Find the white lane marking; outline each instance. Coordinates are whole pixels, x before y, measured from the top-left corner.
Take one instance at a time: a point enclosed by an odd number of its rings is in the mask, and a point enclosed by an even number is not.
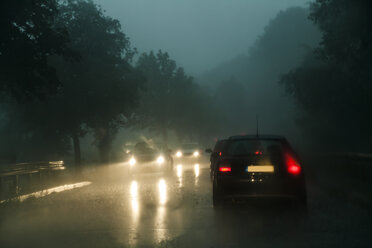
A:
[[[53,193],[57,193],[82,187],[87,186],[91,184],[91,182],[87,181],[83,181],[85,182],[81,182],[73,184],[69,184],[51,188],[40,191],[35,192],[28,194],[19,196],[9,199],[0,201],[0,204],[9,201],[18,201],[22,202],[29,198],[33,197],[35,198],[39,198],[47,196]]]

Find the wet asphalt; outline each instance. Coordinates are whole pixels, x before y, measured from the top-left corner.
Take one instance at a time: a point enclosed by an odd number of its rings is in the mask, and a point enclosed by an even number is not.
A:
[[[82,187],[63,191],[43,197],[27,199],[23,202],[5,203],[0,205],[0,247],[180,247],[372,247],[372,208],[370,194],[359,190],[358,186],[353,186],[358,180],[346,180],[342,177],[333,180],[329,170],[323,170],[319,163],[309,162],[307,172],[308,203],[306,209],[284,200],[269,200],[265,199],[229,202],[220,209],[215,209],[212,204],[212,187],[209,177],[209,165],[207,157],[199,161],[175,161],[173,173],[148,172],[131,175],[127,172],[128,164],[119,163],[86,172],[84,180],[92,183]]]

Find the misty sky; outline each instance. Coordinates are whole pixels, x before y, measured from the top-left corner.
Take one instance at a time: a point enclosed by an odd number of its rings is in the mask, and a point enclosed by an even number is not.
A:
[[[248,49],[262,32],[267,23],[280,11],[292,6],[305,6],[309,0],[94,0],[105,9],[108,15],[120,20],[124,31],[130,38],[133,46],[141,52],[161,49],[170,53],[171,57],[176,60],[179,66],[183,66],[188,73],[195,76],[241,53],[247,53]]]

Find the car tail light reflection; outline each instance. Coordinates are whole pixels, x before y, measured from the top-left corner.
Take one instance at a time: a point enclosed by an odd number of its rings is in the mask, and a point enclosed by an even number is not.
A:
[[[293,175],[297,175],[301,173],[301,168],[300,164],[296,161],[297,160],[290,155],[288,153],[286,156],[286,163],[288,172]]]
[[[220,172],[231,172],[231,167],[229,166],[220,166],[219,169]]]

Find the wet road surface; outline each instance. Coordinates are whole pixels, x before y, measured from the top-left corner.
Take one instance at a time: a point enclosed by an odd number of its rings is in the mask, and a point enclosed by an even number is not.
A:
[[[319,164],[308,171],[308,189],[309,199],[307,211],[287,202],[266,200],[232,203],[217,211],[213,208],[211,195],[212,189],[209,177],[209,162],[199,162],[199,164],[175,164],[173,173],[148,173],[129,176],[126,170],[127,164],[116,164],[89,174],[86,179],[92,183],[82,187],[51,194],[40,198],[29,199],[21,203],[6,203],[0,205],[0,247],[220,247],[372,247],[372,239],[371,200],[368,194],[360,195],[358,190],[351,190],[353,181],[343,182],[342,187],[337,184],[329,182],[324,174],[319,177]],[[354,185],[356,189],[361,185]]]

